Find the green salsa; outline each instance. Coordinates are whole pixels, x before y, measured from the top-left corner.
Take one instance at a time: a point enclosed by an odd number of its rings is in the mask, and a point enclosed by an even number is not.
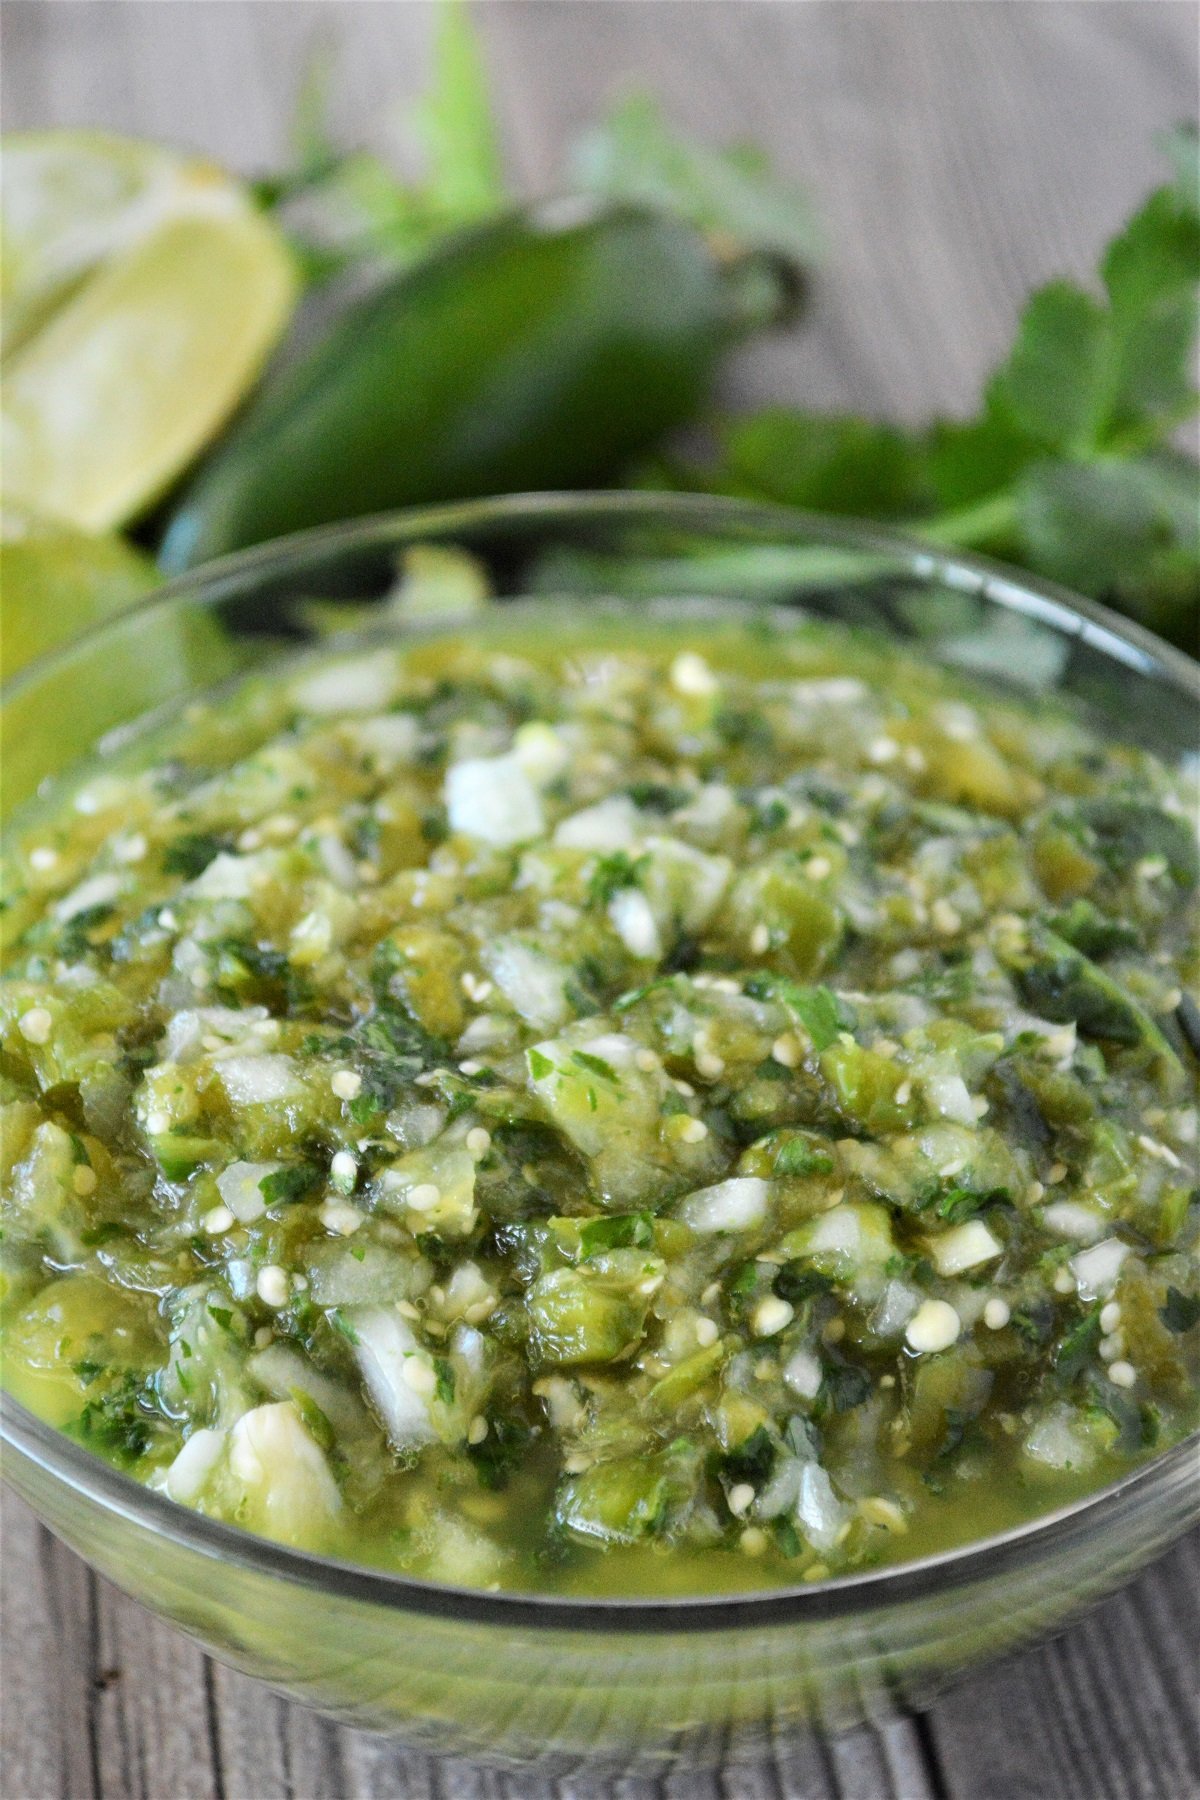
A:
[[[862,636],[768,614],[543,609],[495,608],[461,637],[382,638],[281,663],[93,762],[11,831],[0,992],[5,1385],[35,1412],[172,1499],[278,1540],[447,1582],[587,1594],[704,1592],[815,1580],[968,1542],[1098,1488],[1194,1429],[1200,1409],[1200,1201],[1197,1186],[1196,836],[1181,774],[1061,709],[1028,710]]]

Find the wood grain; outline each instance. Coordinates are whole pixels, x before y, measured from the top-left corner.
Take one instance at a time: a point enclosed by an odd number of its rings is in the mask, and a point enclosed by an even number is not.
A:
[[[864,1727],[826,1742],[813,1736],[783,1743],[764,1765],[662,1780],[548,1782],[430,1758],[371,1735],[333,1726],[203,1657],[196,1647],[94,1577],[10,1496],[4,1497],[4,1591],[0,1661],[4,1754],[0,1790],[4,1800],[1195,1800],[1200,1794],[1200,1689],[1195,1599],[1200,1579],[1200,1536],[1186,1540],[1141,1579],[1056,1641],[990,1669],[950,1692],[920,1718]]]
[[[550,192],[561,182],[564,144],[607,96],[648,86],[682,125],[718,140],[753,135],[815,197],[829,252],[803,330],[744,352],[727,378],[727,396],[745,404],[785,399],[913,419],[970,406],[1030,287],[1056,273],[1087,275],[1104,240],[1161,171],[1153,134],[1197,110],[1197,8],[1188,0],[959,1],[495,0],[478,7],[510,165],[526,192]],[[1199,1539],[1189,1542],[1059,1641],[978,1675],[916,1720],[783,1745],[762,1768],[727,1767],[712,1777],[547,1784],[429,1758],[323,1722],[220,1667],[92,1576],[11,1498],[3,1503],[2,1800],[905,1800],[1200,1800]],[[362,0],[7,0],[2,17],[4,126],[92,124],[187,142],[250,172],[285,156],[292,99],[303,68],[323,43],[334,43],[333,122],[343,136],[404,155],[403,103],[422,87],[429,59],[430,6]]]

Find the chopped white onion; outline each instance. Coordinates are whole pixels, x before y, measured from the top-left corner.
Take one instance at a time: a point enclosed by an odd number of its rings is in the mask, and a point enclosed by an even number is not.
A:
[[[377,652],[367,656],[339,661],[321,668],[297,681],[292,688],[293,702],[304,712],[320,715],[381,712],[391,699],[395,688],[396,672],[394,660]]]
[[[266,1210],[267,1203],[261,1191],[261,1182],[282,1167],[278,1162],[259,1162],[239,1161],[232,1164],[217,1177],[216,1185],[226,1206],[242,1224],[249,1224],[262,1217]]]
[[[613,796],[562,819],[554,831],[554,842],[561,847],[603,852],[610,852],[628,848],[635,842],[641,822],[640,815],[632,800],[626,796]]]
[[[178,1453],[166,1471],[163,1485],[169,1497],[182,1504],[192,1504],[198,1497],[225,1447],[225,1432],[203,1428],[194,1432]]]
[[[428,1400],[405,1377],[405,1365],[414,1357],[427,1367],[432,1367],[428,1354],[421,1350],[407,1321],[391,1306],[344,1308],[342,1316],[354,1334],[354,1352],[368,1392],[382,1420],[389,1439],[396,1449],[406,1450],[432,1441],[436,1436],[430,1418]]]
[[[505,936],[484,948],[482,959],[494,982],[524,1021],[539,1030],[549,1030],[562,1023],[570,1011],[563,987],[569,971],[539,950],[533,948],[516,936]]]
[[[883,1339],[894,1338],[902,1332],[921,1304],[921,1296],[918,1291],[895,1279],[887,1282],[870,1322],[872,1333]]]
[[[1031,1430],[1024,1443],[1024,1454],[1032,1460],[1054,1470],[1085,1469],[1095,1459],[1095,1445],[1079,1428],[1077,1416],[1065,1403],[1058,1403],[1049,1410]]]
[[[1063,1200],[1051,1203],[1042,1209],[1042,1220],[1044,1225],[1058,1236],[1085,1243],[1094,1242],[1101,1237],[1106,1227],[1106,1219],[1094,1210],[1075,1202]]]
[[[786,1386],[800,1397],[806,1399],[816,1399],[822,1384],[822,1369],[818,1358],[810,1351],[802,1349],[794,1353],[782,1370],[782,1378]]]
[[[961,1124],[972,1126],[976,1123],[976,1114],[971,1094],[961,1076],[950,1074],[939,1073],[923,1076],[921,1085],[925,1098],[934,1111],[940,1116]]]
[[[972,1219],[926,1241],[929,1254],[939,1274],[946,1276],[956,1275],[987,1262],[1002,1254],[1003,1248],[982,1220]]]
[[[258,1104],[298,1099],[303,1091],[292,1057],[279,1053],[225,1057],[217,1066],[220,1079],[228,1097],[234,1105]]]
[[[454,764],[446,771],[445,797],[451,830],[498,847],[509,847],[541,836],[546,826],[539,793],[514,755],[510,753],[501,756],[469,758]]]
[[[418,746],[420,727],[416,717],[408,713],[388,713],[354,722],[346,728],[353,735],[353,740],[360,749],[381,761],[402,762],[412,758]]]
[[[99,874],[87,879],[56,904],[53,912],[59,921],[65,922],[95,907],[111,903],[120,891],[121,877],[114,872]]]
[[[702,1233],[748,1230],[759,1224],[767,1214],[768,1182],[758,1177],[735,1177],[690,1194],[680,1205],[678,1217],[693,1230]]]
[[[218,1007],[183,1010],[173,1015],[168,1023],[163,1042],[162,1053],[164,1060],[182,1063],[193,1059],[202,1049],[202,1039],[207,1036],[214,1036],[229,1044],[240,1044],[261,1024],[265,1023],[269,1016],[266,1007],[254,1006],[243,1009]]]
[[[1114,1238],[1108,1238],[1070,1258],[1070,1266],[1080,1297],[1088,1302],[1107,1295],[1115,1285],[1122,1265],[1129,1252],[1129,1246]]]
[[[796,1518],[808,1541],[818,1550],[829,1550],[835,1546],[842,1526],[849,1515],[849,1510],[836,1496],[829,1475],[818,1462],[805,1462],[801,1469]]]
[[[614,894],[608,905],[608,914],[619,937],[632,955],[644,959],[659,960],[664,952],[654,914],[646,895],[635,887],[625,887]]]
[[[861,1223],[855,1207],[840,1205],[818,1217],[807,1235],[806,1251],[809,1255],[834,1252],[854,1257],[858,1254],[861,1243]]]

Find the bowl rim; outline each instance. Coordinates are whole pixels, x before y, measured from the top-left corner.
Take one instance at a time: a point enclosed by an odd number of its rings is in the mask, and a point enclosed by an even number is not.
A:
[[[282,576],[314,555],[401,546],[426,531],[442,533],[500,522],[552,522],[664,518],[701,527],[718,524],[790,531],[837,548],[868,550],[906,562],[915,576],[933,580],[1041,622],[1148,676],[1156,672],[1200,701],[1200,662],[1133,620],[1062,585],[984,556],[944,548],[935,542],[861,520],[729,496],[651,490],[600,489],[517,493],[394,510],[296,532],[208,561],[171,578],[15,671],[0,686],[0,704],[22,694],[83,648],[134,618],[192,599],[212,606],[255,574]]]
[[[1142,1491],[1191,1472],[1196,1497],[1191,1512],[1200,1519],[1200,1429],[1094,1492],[1002,1531],[924,1557],[814,1582],[760,1589],[636,1598],[568,1595],[521,1590],[490,1590],[424,1580],[373,1566],[297,1549],[204,1515],[133,1479],[42,1420],[0,1388],[0,1444],[104,1510],[194,1554],[259,1575],[276,1576],[315,1592],[395,1610],[506,1627],[663,1635],[718,1629],[756,1629],[845,1617],[917,1601],[996,1578],[1019,1564],[1050,1558],[1071,1537],[1099,1535],[1110,1518],[1137,1504]]]
[[[430,1581],[293,1548],[201,1514],[138,1482],[42,1420],[0,1388],[0,1445],[109,1512],[196,1554],[343,1598],[436,1616],[506,1626],[654,1633],[775,1626],[856,1614],[883,1604],[898,1604],[995,1576],[1032,1553],[1045,1558],[1070,1535],[1102,1528],[1107,1517],[1135,1504],[1142,1489],[1192,1472],[1200,1516],[1200,1428],[1091,1493],[1004,1530],[927,1556],[810,1583],[724,1593],[629,1598],[486,1590]],[[254,576],[283,577],[315,556],[399,547],[430,531],[441,534],[490,525],[665,519],[702,528],[722,525],[785,532],[825,544],[895,557],[916,574],[1043,623],[1149,678],[1164,680],[1200,703],[1200,664],[1138,624],[1060,586],[987,558],[955,551],[871,524],[723,496],[616,490],[509,494],[398,510],[287,535],[190,569],[30,662],[2,684],[0,703],[24,693],[96,641],[143,614],[192,601],[213,606]]]

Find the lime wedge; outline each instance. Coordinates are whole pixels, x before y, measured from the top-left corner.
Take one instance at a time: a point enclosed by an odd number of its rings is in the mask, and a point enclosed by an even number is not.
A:
[[[5,810],[23,803],[46,776],[59,773],[115,726],[127,724],[148,710],[223,677],[237,666],[238,648],[212,607],[176,605],[143,609],[134,604],[161,585],[162,575],[150,559],[115,535],[92,535],[6,507],[0,520],[0,674],[5,684],[0,712],[0,767],[3,771],[2,797]],[[53,649],[63,652],[24,689],[8,680],[35,657]],[[83,636],[90,626],[115,619],[104,641],[96,646]]]
[[[35,657],[67,641],[150,590],[159,580],[154,563],[116,536],[95,536],[6,507],[0,522],[0,679],[6,679]]]
[[[296,274],[282,238],[237,182],[213,165],[155,146],[97,133],[71,131],[22,134],[6,140],[0,212],[3,256],[0,439],[6,500],[98,533],[134,517],[161,494],[223,424],[255,378],[291,314]]]

